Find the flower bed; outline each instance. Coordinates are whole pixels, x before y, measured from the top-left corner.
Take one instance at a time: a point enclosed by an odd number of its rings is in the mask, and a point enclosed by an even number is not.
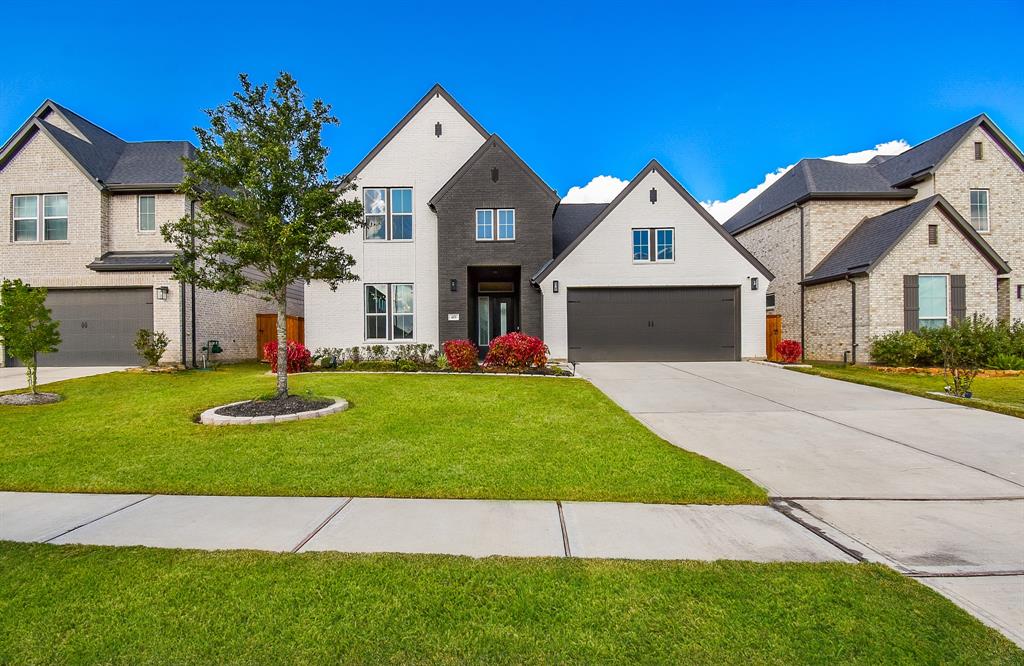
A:
[[[349,405],[347,401],[341,398],[305,399],[294,395],[280,400],[251,400],[241,401],[208,409],[200,415],[199,422],[205,425],[248,425],[271,424],[319,418],[348,409]]]

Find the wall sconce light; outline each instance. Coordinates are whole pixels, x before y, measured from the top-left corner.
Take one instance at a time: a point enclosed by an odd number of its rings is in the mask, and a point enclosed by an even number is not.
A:
[[[165,286],[161,286],[156,288],[156,295],[158,300],[165,301],[168,299],[169,291],[169,287]]]
[[[559,293],[559,282],[558,280],[554,280],[552,284],[552,287],[553,293]]]
[[[752,291],[757,291],[759,287],[759,278],[755,277],[751,277],[750,280],[750,287]]]
[[[455,292],[457,291],[457,279],[451,279],[450,282],[450,291]]]

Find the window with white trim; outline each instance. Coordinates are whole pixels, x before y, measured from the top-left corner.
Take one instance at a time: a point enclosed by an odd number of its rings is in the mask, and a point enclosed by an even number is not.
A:
[[[632,259],[634,263],[651,262],[669,262],[674,261],[674,228],[641,228],[632,230]]]
[[[970,189],[970,212],[972,225],[980,232],[988,232],[990,229],[989,214],[989,189]]]
[[[475,226],[476,232],[475,237],[477,241],[508,241],[515,240],[515,209],[476,209]]]
[[[140,195],[138,198],[138,230],[141,232],[151,232],[156,231],[156,197],[153,195]]]
[[[919,323],[920,329],[933,328],[940,328],[946,325],[948,321],[948,275],[921,275],[918,277]]]
[[[16,195],[12,197],[13,227],[13,241],[18,242],[55,241],[66,241],[68,237],[68,195],[64,193],[39,195]]]
[[[407,187],[393,188],[381,187],[363,188],[363,200],[365,229],[363,237],[367,240],[413,240],[413,189]]]
[[[392,340],[413,340],[415,322],[413,284],[399,284],[382,283],[364,285],[365,299],[365,339],[385,341]]]

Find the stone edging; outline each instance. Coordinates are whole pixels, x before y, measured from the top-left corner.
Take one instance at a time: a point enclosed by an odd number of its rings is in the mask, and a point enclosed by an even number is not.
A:
[[[333,397],[334,403],[321,409],[291,414],[274,416],[238,417],[215,414],[217,410],[230,406],[244,403],[250,400],[245,400],[218,406],[208,409],[200,415],[200,424],[217,426],[228,425],[245,425],[274,424],[302,420],[306,420],[319,418],[343,411],[348,410],[349,404],[345,399]]]

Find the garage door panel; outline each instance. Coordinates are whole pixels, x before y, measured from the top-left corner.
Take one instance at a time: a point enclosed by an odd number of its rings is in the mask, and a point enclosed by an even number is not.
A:
[[[650,287],[646,288],[574,288],[568,290],[568,324],[569,358],[574,361],[714,361],[739,359],[738,336],[738,287]]]
[[[142,361],[133,347],[137,331],[142,328],[153,330],[153,311],[152,288],[126,289],[91,289],[49,290],[46,303],[58,325],[62,340],[58,353],[39,355],[39,365],[44,366],[134,365]],[[13,365],[13,359],[8,359],[8,364]]]

